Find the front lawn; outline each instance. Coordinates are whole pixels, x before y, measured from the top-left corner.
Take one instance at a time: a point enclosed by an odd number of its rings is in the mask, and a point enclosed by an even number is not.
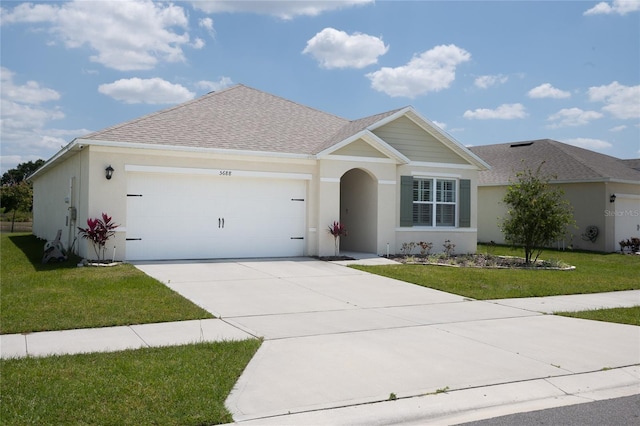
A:
[[[210,343],[161,348],[151,348],[119,352],[3,360],[0,364],[2,370],[0,416],[3,425],[77,425],[82,424],[123,425],[206,425],[232,422],[232,417],[224,406],[224,402],[236,381],[260,345],[261,341],[253,339],[241,341]]]
[[[570,317],[592,320],[617,323],[640,326],[640,306],[634,306],[636,307],[622,308],[617,308],[593,310],[574,312],[556,312],[555,315],[560,315]]]
[[[0,334],[126,325],[209,318],[213,316],[187,300],[164,285],[128,264],[119,265],[115,267],[77,267],[78,257],[62,263],[41,264],[44,242],[28,234],[2,234],[0,241],[0,291],[2,296],[0,300]]]
[[[578,294],[606,292],[624,290],[640,289],[640,256],[629,255],[545,250],[540,258],[558,260],[576,267],[575,270],[566,271],[544,270],[463,268],[428,265],[413,265],[409,264],[376,266],[352,266],[357,269],[444,291],[479,300]],[[479,253],[490,253],[496,255],[522,256],[522,252],[508,247],[481,246],[477,247]]]

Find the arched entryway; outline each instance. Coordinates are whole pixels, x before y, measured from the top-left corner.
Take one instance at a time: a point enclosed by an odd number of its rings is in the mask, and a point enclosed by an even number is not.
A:
[[[377,180],[367,172],[361,169],[351,169],[342,176],[340,182],[340,222],[344,224],[348,233],[347,237],[341,238],[340,245],[340,251],[349,251],[371,253],[377,253],[377,215],[378,189]]]

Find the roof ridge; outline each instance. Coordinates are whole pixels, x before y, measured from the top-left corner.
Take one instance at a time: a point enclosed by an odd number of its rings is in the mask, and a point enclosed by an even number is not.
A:
[[[570,150],[584,151],[589,153],[589,155],[595,155],[608,158],[614,160],[619,160],[618,158],[610,156],[600,153],[593,151],[587,150],[583,148],[550,139],[545,139],[550,143],[558,149],[571,157],[576,161],[596,174],[602,177],[611,177],[606,173],[602,172],[599,167],[595,167],[589,162],[585,161],[583,157],[577,155]],[[572,147],[568,150],[567,147]]]

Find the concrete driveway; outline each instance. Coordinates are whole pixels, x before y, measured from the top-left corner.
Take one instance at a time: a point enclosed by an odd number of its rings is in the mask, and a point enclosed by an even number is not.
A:
[[[638,327],[566,318],[543,314],[522,306],[514,307],[492,302],[473,301],[454,295],[362,272],[336,264],[304,258],[289,259],[189,262],[153,262],[135,266],[225,321],[254,336],[264,337],[265,341],[244,372],[226,403],[236,421],[255,420],[262,425],[270,417],[388,400],[392,394],[398,398],[495,386],[534,383],[543,386],[546,398],[558,398],[570,393],[551,380],[620,368],[616,384],[640,389],[640,333]],[[481,392],[487,405],[526,400],[527,391],[506,392],[500,403],[491,398],[490,391]],[[287,417],[294,423],[308,420],[288,416],[275,418],[274,424],[282,424]],[[475,392],[473,398],[474,407],[482,406],[484,399]],[[599,379],[597,384],[584,385],[591,390],[608,384]]]

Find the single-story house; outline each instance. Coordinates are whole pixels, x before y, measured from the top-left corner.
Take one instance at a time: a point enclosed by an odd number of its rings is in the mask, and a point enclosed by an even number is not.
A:
[[[345,224],[349,235],[340,239],[340,250],[382,254],[399,252],[404,242],[430,241],[436,252],[447,239],[456,245],[456,252],[475,252],[477,240],[477,193],[478,173],[489,168],[485,162],[409,106],[351,121],[242,85],[237,85],[73,140],[30,177],[34,188],[33,233],[51,241],[62,228],[62,244],[82,256],[91,256],[92,250],[87,241],[78,239],[77,227],[105,211],[119,226],[106,255],[121,260],[180,259],[334,255],[334,241],[327,228],[335,221]]]
[[[485,160],[492,168],[479,172],[478,237],[480,242],[504,243],[504,237],[499,227],[499,221],[506,216],[506,205],[502,202],[510,181],[516,182],[516,173],[525,169],[535,170],[542,164],[541,173],[552,178],[551,183],[560,187],[573,207],[577,228],[569,229],[572,233],[567,240],[556,242],[557,247],[607,252],[620,251],[619,241],[640,236],[640,160],[624,160],[548,139],[512,143],[478,146],[469,148],[477,155]]]

